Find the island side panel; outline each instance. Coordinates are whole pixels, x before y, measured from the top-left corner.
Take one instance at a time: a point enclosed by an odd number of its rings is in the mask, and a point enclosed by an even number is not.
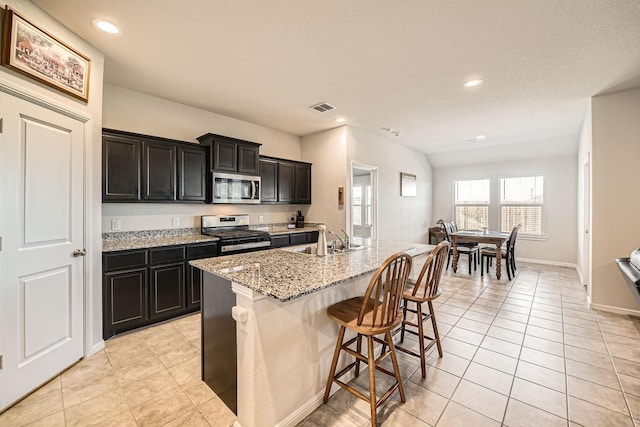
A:
[[[285,302],[258,294],[240,285],[234,283],[233,287],[237,294],[236,305],[248,310],[247,321],[238,325],[238,424],[244,427],[295,425],[321,404],[339,329],[338,325],[329,319],[326,313],[327,306],[352,297],[363,295],[371,278],[370,274]],[[342,356],[338,366],[346,366],[348,359]],[[333,392],[338,391],[335,385]]]
[[[202,272],[201,301],[202,335],[202,379],[233,412],[237,414],[237,375],[236,324],[232,316],[232,308],[235,304],[236,297],[231,288],[231,281],[222,278],[207,272]]]

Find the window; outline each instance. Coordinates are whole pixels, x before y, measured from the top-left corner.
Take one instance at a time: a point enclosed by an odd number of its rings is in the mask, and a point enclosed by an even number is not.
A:
[[[514,226],[521,223],[520,233],[529,235],[542,236],[543,190],[543,176],[533,176],[531,177],[501,178],[500,183],[501,225],[501,231],[506,232],[510,232]]]
[[[454,198],[455,220],[459,229],[480,229],[483,227],[488,227],[488,220],[490,197],[490,179],[482,179],[480,180],[458,180],[454,181]]]

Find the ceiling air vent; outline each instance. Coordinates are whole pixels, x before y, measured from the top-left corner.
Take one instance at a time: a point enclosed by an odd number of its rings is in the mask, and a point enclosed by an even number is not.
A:
[[[310,107],[309,108],[313,109],[319,112],[325,112],[330,111],[336,108],[332,105],[325,102],[322,102],[317,104]]]

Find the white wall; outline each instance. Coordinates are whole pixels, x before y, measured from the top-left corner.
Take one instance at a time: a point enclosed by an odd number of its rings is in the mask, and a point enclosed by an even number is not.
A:
[[[301,161],[300,137],[279,131],[173,102],[112,85],[105,85],[104,97],[103,126],[107,128],[127,131],[197,143],[196,138],[206,133],[214,133],[261,143],[260,154]],[[105,203],[103,207],[102,232],[111,232],[111,219],[121,219],[122,231],[145,230],[172,228],[172,217],[180,217],[180,227],[200,227],[199,215],[212,214],[226,214],[249,213],[251,224],[258,224],[261,215],[265,223],[288,222],[289,215],[299,209],[306,213],[309,206],[283,205],[221,205],[185,204]],[[311,222],[316,219],[307,216],[306,220]]]
[[[324,222],[329,230],[336,232],[343,228],[347,230],[346,219],[346,205],[338,205],[338,187],[347,187],[346,133],[346,126],[336,128],[302,137],[302,160],[312,163],[312,204],[308,211],[307,217],[312,218],[320,222]]]
[[[432,168],[425,154],[399,144],[393,143],[377,135],[347,126],[347,170],[350,174],[351,161],[378,167],[378,238],[382,240],[389,240],[428,243],[428,229],[432,212],[432,195],[433,191]],[[400,172],[410,173],[416,175],[417,185],[417,195],[413,197],[400,197]]]
[[[638,195],[638,172],[640,165],[640,89],[634,89],[592,98],[592,259],[591,266],[592,288],[591,301],[595,307],[602,306],[633,310],[638,316],[640,308],[627,287],[615,263],[615,257],[628,257],[632,250],[640,247],[640,222],[637,215],[640,210],[640,199]]]
[[[101,144],[103,81],[104,58],[103,54],[60,24],[33,4],[25,0],[7,0],[3,2],[11,7],[35,25],[57,37],[84,54],[91,59],[89,94],[89,99],[86,103],[67,96],[58,91],[12,71],[5,67],[0,67],[0,78],[2,82],[22,91],[28,92],[52,104],[56,104],[92,117],[85,127],[89,129],[86,136],[85,171],[87,204],[85,241],[87,252],[85,259],[86,295],[86,310],[88,322],[86,332],[86,353],[92,352],[91,348],[102,343],[102,319],[101,238],[100,234],[101,200]]]
[[[384,240],[419,242],[428,242],[428,219],[431,215],[432,183],[432,171],[425,154],[386,140],[378,136],[347,126],[333,129],[302,137],[302,148],[303,160],[313,162],[313,204],[309,210],[309,217],[318,218],[326,223],[329,230],[348,229],[347,216],[351,162],[355,162],[378,167],[378,238]],[[400,172],[414,173],[417,177],[417,197],[400,197]],[[345,187],[345,205],[338,205],[338,187]]]
[[[499,181],[501,177],[533,176],[545,176],[544,191],[543,227],[546,241],[528,240],[519,236],[516,257],[562,264],[575,265],[577,261],[576,239],[577,231],[577,168],[575,156],[558,157],[476,164],[452,167],[435,168],[434,173],[434,210],[430,225],[435,226],[437,219],[451,220],[453,216],[453,181],[460,179],[491,179],[491,204],[489,210],[489,228],[494,230],[499,228]]]

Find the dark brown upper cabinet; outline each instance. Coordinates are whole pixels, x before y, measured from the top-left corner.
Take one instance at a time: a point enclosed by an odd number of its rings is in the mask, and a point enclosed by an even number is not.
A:
[[[268,157],[262,156],[260,160],[261,192],[261,203],[270,204],[311,204],[311,164],[282,159]]]
[[[295,163],[295,203],[300,204],[311,204],[311,164],[305,163]]]
[[[261,144],[220,135],[208,133],[197,138],[202,145],[210,147],[210,166],[212,171],[229,172],[250,175],[259,175],[259,148]]]
[[[206,151],[199,147],[187,147],[179,146],[177,150],[178,160],[178,199],[186,201],[205,201],[206,197],[206,186],[205,182],[206,170]]]
[[[278,193],[277,189],[278,181],[278,161],[276,160],[261,158],[260,163],[261,191],[261,203],[269,203],[278,202]]]
[[[134,139],[117,136],[107,135],[103,135],[103,165],[102,169],[103,201],[135,201],[140,199],[140,142]]]
[[[107,129],[103,129],[103,202],[181,202],[204,203],[206,196],[206,185],[207,155],[206,148],[196,144],[163,138]]]
[[[173,144],[142,140],[143,157],[143,164],[142,168],[143,176],[143,183],[142,200],[167,201],[172,201],[176,200],[176,161],[177,147]]]

